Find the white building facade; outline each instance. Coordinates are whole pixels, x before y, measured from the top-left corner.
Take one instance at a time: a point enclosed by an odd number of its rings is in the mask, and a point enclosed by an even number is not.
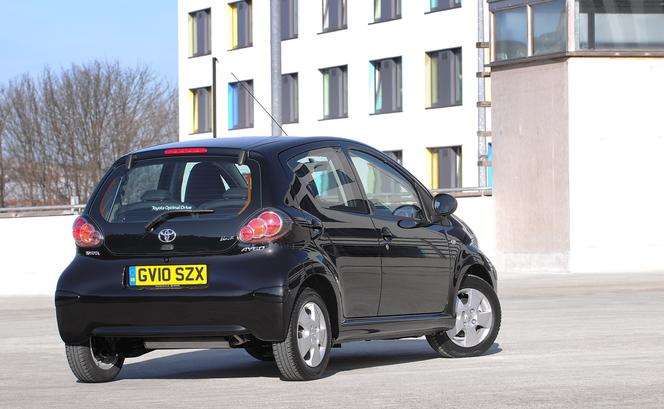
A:
[[[455,0],[282,0],[282,39],[283,101],[283,129],[291,136],[323,135],[353,138],[391,153],[430,188],[457,188],[479,186],[479,174],[490,175],[490,133],[478,134],[478,2]],[[271,121],[258,102],[270,111],[270,0],[238,1],[180,0],[178,6],[180,114],[180,140],[211,138],[215,118],[218,138],[250,135],[270,135]],[[216,102],[212,102],[213,58],[216,58]]]

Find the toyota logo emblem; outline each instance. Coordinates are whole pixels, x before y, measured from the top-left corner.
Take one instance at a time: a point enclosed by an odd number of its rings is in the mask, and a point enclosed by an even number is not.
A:
[[[176,237],[176,234],[174,230],[170,229],[163,229],[158,233],[158,237],[161,242],[166,243],[170,243],[174,241]]]

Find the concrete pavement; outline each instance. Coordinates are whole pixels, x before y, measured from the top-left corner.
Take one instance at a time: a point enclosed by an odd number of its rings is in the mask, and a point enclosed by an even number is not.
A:
[[[94,385],[77,383],[67,367],[63,345],[58,337],[51,297],[0,297],[0,408],[137,407],[324,408],[379,407],[383,408],[420,407],[498,408],[505,407],[664,407],[664,273],[649,274],[535,275],[505,278],[499,282],[499,291],[504,313],[502,330],[488,355],[477,358],[452,360],[438,358],[423,339],[348,343],[334,350],[326,378],[313,382],[293,383],[281,381],[275,365],[256,361],[244,352],[227,350],[156,352],[127,361],[116,382]]]

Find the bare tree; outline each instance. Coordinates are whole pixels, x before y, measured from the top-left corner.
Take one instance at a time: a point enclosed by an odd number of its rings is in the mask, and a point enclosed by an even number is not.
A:
[[[83,66],[75,65],[57,74],[47,69],[37,79],[27,76],[9,84],[0,98],[0,106],[5,106],[4,146],[11,163],[11,180],[15,183],[17,200],[22,204],[67,204],[72,196],[85,201],[105,171],[118,156],[141,147],[171,141],[177,139],[177,92],[174,86],[158,80],[148,68],[123,68],[117,63],[94,62]]]
[[[5,119],[5,108],[2,102],[2,95],[4,94],[4,90],[0,89],[0,208],[5,207],[5,187],[6,175],[4,161],[5,163],[5,153],[3,143],[3,138]]]

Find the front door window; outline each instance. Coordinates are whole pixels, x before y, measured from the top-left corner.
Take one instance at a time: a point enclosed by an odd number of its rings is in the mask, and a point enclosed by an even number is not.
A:
[[[351,158],[374,214],[384,216],[393,216],[414,218],[418,219],[423,217],[419,200],[414,187],[399,173],[393,168],[375,157],[360,151],[350,151]]]

